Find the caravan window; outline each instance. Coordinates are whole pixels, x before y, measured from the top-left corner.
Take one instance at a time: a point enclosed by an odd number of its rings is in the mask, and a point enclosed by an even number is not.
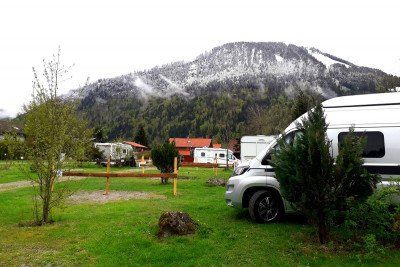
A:
[[[384,136],[382,132],[375,131],[373,132],[354,132],[355,136],[366,138],[366,144],[362,154],[362,157],[367,158],[380,158],[384,157],[385,153]],[[344,140],[344,139],[348,134],[348,132],[341,132],[338,136],[338,143],[339,149]]]
[[[201,152],[201,157],[205,157],[205,152]]]
[[[224,158],[225,156],[225,154],[221,153],[219,155],[220,158]]]

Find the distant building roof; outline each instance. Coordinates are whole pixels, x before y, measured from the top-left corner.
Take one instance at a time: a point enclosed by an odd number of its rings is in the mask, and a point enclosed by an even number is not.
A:
[[[214,145],[213,143],[213,148],[220,148],[223,146],[221,144],[215,143]]]
[[[124,141],[123,143],[130,145],[133,147],[140,148],[147,148],[147,147],[138,143],[129,141]]]
[[[170,143],[175,142],[175,146],[179,148],[183,148],[184,147],[188,148],[205,147],[210,147],[212,142],[212,139],[206,138],[169,138],[169,141]]]

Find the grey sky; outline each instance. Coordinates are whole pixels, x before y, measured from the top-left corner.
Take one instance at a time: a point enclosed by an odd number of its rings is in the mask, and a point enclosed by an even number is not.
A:
[[[61,85],[63,92],[84,83],[89,76],[91,81],[100,78],[111,77],[179,60],[191,60],[201,53],[214,47],[228,42],[241,41],[279,41],[317,48],[357,64],[381,69],[388,73],[400,75],[400,37],[398,33],[400,5],[400,1],[348,1],[304,1],[298,0],[288,1],[219,1],[215,0],[189,1],[170,0],[166,1],[106,1],[72,0],[62,1],[46,0],[24,1],[1,1],[0,8],[1,41],[0,46],[0,109],[4,109],[10,115],[14,115],[21,110],[22,104],[29,101],[31,92],[32,66],[40,66],[42,58],[48,58],[61,46],[64,64],[76,64],[72,71],[73,79]]]

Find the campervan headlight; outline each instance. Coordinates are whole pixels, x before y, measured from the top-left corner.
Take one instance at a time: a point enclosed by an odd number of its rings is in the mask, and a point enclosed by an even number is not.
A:
[[[248,170],[249,168],[249,166],[238,166],[240,167],[236,167],[233,172],[233,176],[241,175],[242,174]]]

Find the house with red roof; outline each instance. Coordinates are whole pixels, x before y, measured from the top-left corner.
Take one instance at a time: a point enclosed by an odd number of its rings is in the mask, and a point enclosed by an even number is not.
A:
[[[139,151],[140,152],[148,149],[147,147],[135,142],[129,141],[124,141],[123,143],[131,146],[137,150],[135,151]]]
[[[178,150],[180,155],[183,162],[193,162],[194,160],[193,156],[193,151],[195,148],[212,147],[212,139],[206,138],[169,138],[170,143],[174,142]]]

